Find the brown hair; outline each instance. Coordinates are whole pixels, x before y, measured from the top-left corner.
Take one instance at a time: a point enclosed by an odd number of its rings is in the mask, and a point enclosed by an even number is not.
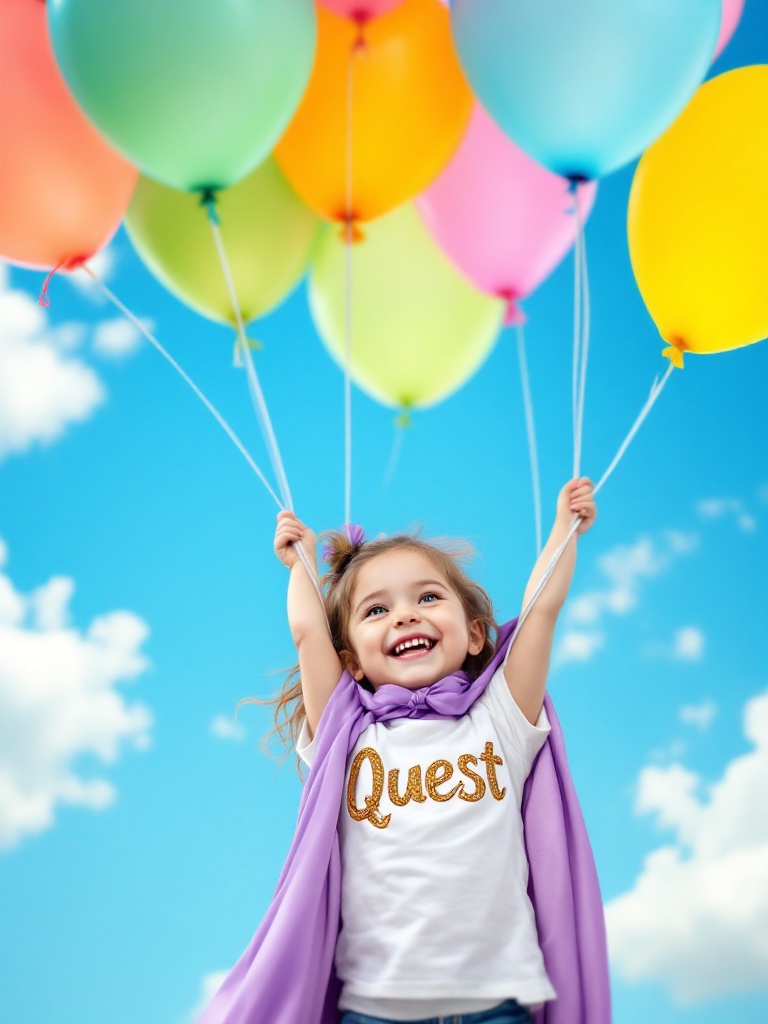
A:
[[[468,623],[480,619],[484,628],[485,638],[482,650],[476,655],[468,654],[461,668],[475,679],[491,659],[496,649],[498,629],[489,595],[463,572],[462,564],[475,554],[469,543],[441,539],[431,542],[422,541],[417,530],[411,533],[401,533],[355,545],[340,531],[328,531],[320,536],[325,540],[326,560],[330,568],[321,581],[324,588],[326,612],[334,645],[338,651],[349,648],[347,629],[351,613],[353,591],[361,567],[373,558],[391,551],[404,549],[414,551],[428,558],[444,576],[461,601]],[[262,749],[271,757],[266,742],[276,732],[286,748],[282,761],[295,745],[306,716],[298,664],[290,670],[280,693],[271,699],[246,698],[238,702],[237,708],[246,703],[275,705],[275,726],[262,740]],[[370,684],[364,678],[359,684],[370,690]],[[294,701],[295,705],[290,713],[288,707]]]

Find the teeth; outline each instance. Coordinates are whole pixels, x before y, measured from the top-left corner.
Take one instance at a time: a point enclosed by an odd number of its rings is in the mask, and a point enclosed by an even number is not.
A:
[[[394,648],[394,654],[398,655],[407,650],[417,647],[426,647],[428,650],[433,644],[425,638],[417,638],[412,640],[406,641],[399,644]]]

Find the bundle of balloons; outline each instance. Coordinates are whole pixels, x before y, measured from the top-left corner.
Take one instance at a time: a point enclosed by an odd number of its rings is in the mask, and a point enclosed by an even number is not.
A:
[[[263,316],[284,300],[308,271],[312,314],[327,348],[342,362],[345,331],[345,260],[355,240],[352,378],[378,400],[402,408],[431,405],[457,389],[484,361],[503,324],[522,320],[520,306],[570,250],[577,230],[574,206],[587,217],[599,179],[642,154],[631,193],[628,224],[633,269],[649,311],[678,363],[683,352],[710,353],[748,344],[768,335],[768,144],[768,65],[745,67],[700,84],[739,20],[743,0],[455,0],[450,10],[441,0],[58,0],[0,0],[0,257],[28,267],[72,269],[86,262],[107,243],[122,221],[148,269],[181,300],[211,319],[233,324],[235,315],[199,201],[214,196],[238,301],[246,321]]]

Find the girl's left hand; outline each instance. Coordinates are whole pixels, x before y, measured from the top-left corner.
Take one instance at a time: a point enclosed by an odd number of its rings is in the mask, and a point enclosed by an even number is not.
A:
[[[574,515],[579,515],[583,518],[576,529],[576,535],[582,535],[593,525],[597,515],[597,510],[593,492],[593,482],[587,477],[577,477],[567,483],[562,489],[558,498],[557,509],[557,520],[562,526],[569,527]]]

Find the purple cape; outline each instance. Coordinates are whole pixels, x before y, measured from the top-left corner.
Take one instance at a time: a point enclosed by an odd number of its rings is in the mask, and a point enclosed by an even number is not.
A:
[[[318,724],[315,756],[302,792],[295,834],[269,908],[250,943],[199,1020],[199,1024],[338,1024],[341,1014],[337,1007],[341,986],[332,964],[340,922],[341,864],[337,823],[343,800],[347,760],[362,730],[372,722],[401,718],[461,717],[487,686],[504,657],[516,620],[501,627],[496,654],[474,682],[462,671],[415,691],[390,683],[370,694],[345,672],[329,700]],[[534,1024],[610,1024],[611,1017],[604,915],[593,856],[566,760],[561,729],[548,695],[544,702],[552,729],[526,781],[522,805],[526,847],[530,870],[528,889],[535,913],[538,936],[548,975],[558,995],[534,1015]]]

